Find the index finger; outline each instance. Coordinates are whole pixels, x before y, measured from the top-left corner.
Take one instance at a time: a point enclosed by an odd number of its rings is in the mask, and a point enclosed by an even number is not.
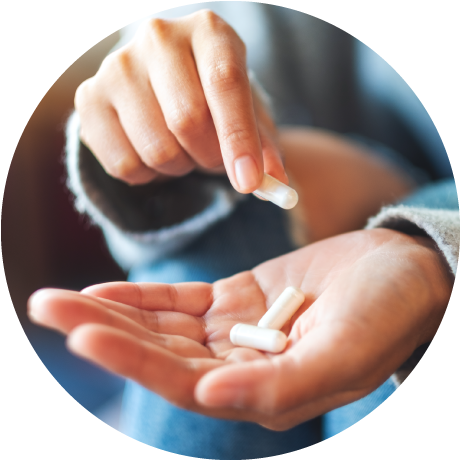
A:
[[[203,20],[200,26],[193,32],[191,43],[204,93],[211,113],[218,137],[225,167],[231,182],[235,189],[243,193],[251,193],[259,187],[263,178],[263,162],[260,139],[254,110],[250,85],[246,69],[246,56],[245,45],[231,27],[211,11],[201,12]]]

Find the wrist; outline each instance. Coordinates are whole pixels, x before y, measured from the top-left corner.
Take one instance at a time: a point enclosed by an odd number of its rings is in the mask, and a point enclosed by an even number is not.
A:
[[[426,302],[427,308],[427,320],[420,332],[418,342],[418,347],[430,342],[436,334],[446,310],[452,291],[455,278],[443,254],[439,249],[436,243],[429,237],[413,236],[416,245],[418,245],[420,254],[418,261],[426,280],[426,284],[428,288],[428,298]]]

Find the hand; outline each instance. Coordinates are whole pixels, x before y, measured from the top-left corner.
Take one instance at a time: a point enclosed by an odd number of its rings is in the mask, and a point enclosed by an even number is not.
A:
[[[430,238],[408,236],[392,230],[376,229],[345,234],[316,243],[297,251],[267,262],[254,269],[214,283],[187,283],[172,285],[145,283],[110,283],[88,288],[79,293],[50,289],[40,291],[32,296],[29,305],[31,318],[38,323],[68,334],[68,346],[77,354],[111,371],[134,380],[178,406],[215,417],[253,421],[274,430],[283,430],[367,395],[381,384],[409,357],[416,347],[431,340],[437,330],[451,293],[453,279]],[[256,324],[284,288],[290,285],[300,287],[306,295],[306,302],[283,330],[289,337],[288,349],[277,355],[231,345],[228,333],[235,323]]]
[[[95,76],[82,83],[76,92],[75,105],[81,120],[81,138],[88,146],[109,174],[130,184],[144,184],[159,176],[182,176],[197,168],[212,173],[226,170],[232,184],[237,191],[247,193],[254,191],[261,183],[264,171],[283,182],[288,183],[275,139],[276,133],[275,127],[260,98],[251,90],[246,68],[245,45],[231,27],[211,11],[205,10],[174,20],[151,19],[141,27],[133,41],[108,56]]]

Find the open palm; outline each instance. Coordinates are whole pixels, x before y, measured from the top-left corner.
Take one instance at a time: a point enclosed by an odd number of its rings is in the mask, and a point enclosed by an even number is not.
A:
[[[325,240],[267,262],[251,270],[211,284],[199,283],[164,284],[115,282],[86,288],[82,293],[51,289],[42,290],[33,295],[29,304],[31,319],[69,335],[68,343],[71,350],[109,370],[134,380],[178,406],[216,417],[253,421],[273,429],[285,429],[364,396],[379,386],[409,357],[416,347],[430,340],[437,330],[450,296],[453,279],[429,239],[409,236],[391,230],[377,229],[345,234]],[[286,350],[277,355],[235,346],[229,341],[229,332],[236,323],[257,324],[267,309],[287,286],[298,286],[306,295],[306,302],[282,330],[290,337]]]

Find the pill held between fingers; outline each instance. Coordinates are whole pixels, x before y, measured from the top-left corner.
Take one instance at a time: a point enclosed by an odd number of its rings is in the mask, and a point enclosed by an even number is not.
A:
[[[259,188],[254,191],[253,194],[261,198],[268,200],[284,209],[291,209],[298,203],[298,195],[295,190],[279,181],[268,174],[264,173],[262,182]]]
[[[304,294],[300,289],[293,287],[287,287],[271,306],[258,323],[258,327],[278,330],[282,328],[285,324],[294,314],[304,302],[305,298]]]
[[[237,324],[230,330],[230,339],[233,344],[237,346],[248,347],[264,351],[275,353],[281,352],[285,349],[287,342],[287,336],[281,331],[262,328],[253,325],[241,324]]]

